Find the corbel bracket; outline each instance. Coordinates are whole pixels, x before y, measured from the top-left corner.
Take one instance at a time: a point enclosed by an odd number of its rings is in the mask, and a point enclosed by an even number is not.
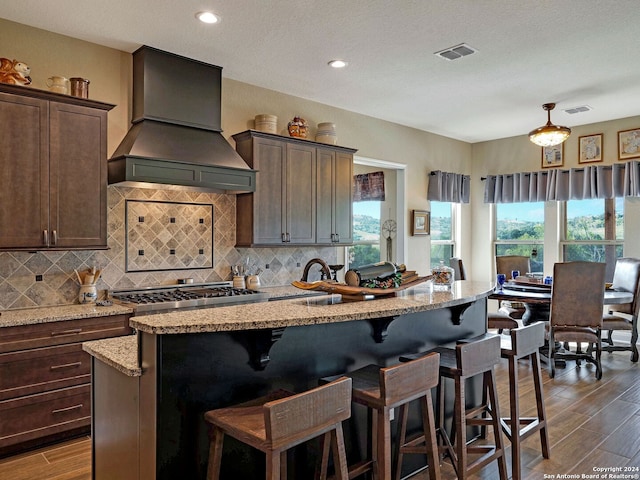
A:
[[[249,355],[249,363],[252,368],[257,371],[261,371],[265,369],[270,360],[269,352],[272,347],[281,337],[285,329],[285,327],[272,329],[256,330],[245,332],[247,342],[243,342],[246,349]]]
[[[454,325],[460,325],[464,319],[464,314],[468,308],[473,304],[467,302],[466,304],[462,304],[448,307],[452,314],[451,316],[451,320]]]
[[[373,319],[368,320],[373,329],[372,336],[375,342],[380,343],[384,342],[387,336],[387,330],[392,321],[398,317],[396,316],[392,316],[388,317],[385,317]]]

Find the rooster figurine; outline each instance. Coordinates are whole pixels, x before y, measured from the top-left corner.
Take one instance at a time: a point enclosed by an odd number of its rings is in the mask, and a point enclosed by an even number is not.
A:
[[[25,63],[15,60],[10,60],[7,58],[0,58],[0,83],[19,85],[31,85],[30,71],[30,67]]]

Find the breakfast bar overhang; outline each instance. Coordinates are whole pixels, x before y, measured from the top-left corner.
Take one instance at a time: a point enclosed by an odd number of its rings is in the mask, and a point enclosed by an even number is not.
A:
[[[383,366],[396,364],[400,355],[418,352],[486,332],[487,298],[493,287],[487,282],[456,281],[451,291],[433,293],[425,286],[416,286],[393,298],[333,304],[331,296],[318,296],[262,303],[133,317],[130,324],[138,331],[137,336],[87,343],[83,346],[92,356],[92,413],[93,479],[144,479],[205,478],[208,453],[208,437],[203,415],[205,411],[249,400],[278,388],[299,392],[315,387],[321,377],[339,374],[373,363]],[[263,456],[226,438],[221,479],[264,479]],[[366,415],[355,415],[345,429],[348,453],[353,459],[366,444]],[[314,452],[303,449],[296,452],[291,467],[296,478],[311,478]]]

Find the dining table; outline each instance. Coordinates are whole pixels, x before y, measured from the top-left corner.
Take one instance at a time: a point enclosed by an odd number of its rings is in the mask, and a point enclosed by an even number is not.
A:
[[[549,321],[552,290],[551,285],[533,283],[511,281],[504,284],[502,291],[495,290],[488,298],[501,301],[521,302],[524,305],[525,311],[522,317],[523,324],[527,325],[536,321]],[[612,288],[606,288],[604,292],[604,305],[633,303],[633,293]]]
[[[524,305],[525,311],[521,319],[524,325],[528,325],[537,321],[549,322],[552,291],[552,285],[545,284],[528,281],[515,281],[513,280],[504,284],[502,291],[496,289],[488,298],[501,301],[521,302]],[[603,301],[603,305],[624,304],[633,302],[634,297],[633,293],[612,288],[605,288]],[[540,350],[540,358],[543,363],[548,363],[548,345],[545,340],[545,345]],[[563,368],[567,365],[563,359],[556,359],[555,364],[557,368]],[[556,343],[556,348],[560,349],[564,348]]]

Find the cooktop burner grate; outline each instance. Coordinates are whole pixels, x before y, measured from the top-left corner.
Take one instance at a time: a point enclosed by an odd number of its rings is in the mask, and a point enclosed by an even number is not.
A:
[[[177,287],[152,287],[130,290],[115,290],[110,292],[110,297],[122,304],[133,306],[136,313],[153,311],[157,312],[178,309],[197,308],[234,305],[238,304],[260,302],[268,300],[268,295],[262,292],[233,287],[231,282],[219,282],[210,284],[196,284]]]

